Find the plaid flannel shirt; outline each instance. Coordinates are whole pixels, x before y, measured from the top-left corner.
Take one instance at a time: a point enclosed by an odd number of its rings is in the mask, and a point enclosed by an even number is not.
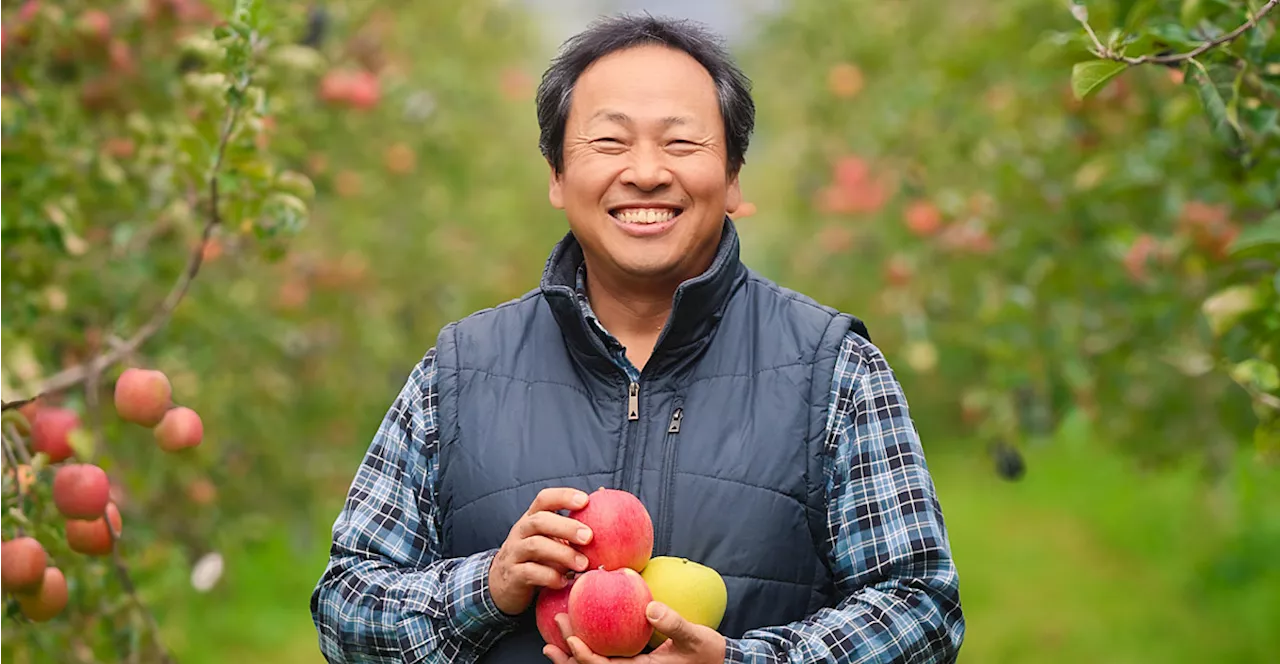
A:
[[[939,503],[902,390],[878,348],[851,332],[841,346],[832,381],[824,461],[830,562],[841,601],[798,622],[748,631],[740,638],[726,638],[726,663],[833,662],[928,664],[954,661],[965,631],[956,572]],[[382,423],[359,469],[334,528],[330,561],[310,600],[322,653],[331,662],[473,662],[518,623],[498,609],[489,593],[488,571],[497,549],[453,559],[442,558],[434,496],[438,474],[435,351],[431,348],[413,371]],[[639,373],[626,357],[621,345],[600,326],[587,304],[579,270],[580,303],[619,365],[634,377]]]

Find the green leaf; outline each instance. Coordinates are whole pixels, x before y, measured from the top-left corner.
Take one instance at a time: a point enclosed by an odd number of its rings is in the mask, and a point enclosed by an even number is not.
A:
[[[1280,211],[1272,214],[1260,223],[1243,229],[1230,246],[1229,251],[1233,256],[1261,248],[1270,248],[1274,251],[1280,252]]]
[[[1121,5],[1117,20],[1123,25],[1126,32],[1136,32],[1157,4],[1155,0],[1129,0]]]
[[[1203,302],[1201,309],[1209,324],[1210,328],[1215,336],[1220,336],[1232,327],[1243,316],[1261,307],[1263,303],[1254,285],[1237,285],[1228,287],[1212,295]]]
[[[1215,137],[1231,150],[1239,150],[1241,143],[1241,137],[1237,126],[1232,122],[1226,100],[1223,95],[1223,89],[1230,90],[1234,84],[1235,72],[1231,67],[1216,65],[1210,70],[1193,58],[1187,70],[1186,84],[1192,86],[1196,91]]]
[[[1077,100],[1082,100],[1099,89],[1126,69],[1128,65],[1122,62],[1098,59],[1090,61],[1076,63],[1073,67],[1071,82],[1073,92]]]
[[[1251,358],[1235,365],[1230,372],[1233,379],[1243,385],[1249,385],[1264,392],[1273,392],[1280,388],[1280,371],[1276,366],[1257,358]]]
[[[1189,29],[1194,28],[1199,21],[1207,15],[1207,9],[1204,0],[1182,0],[1180,11],[1180,19],[1183,26]]]
[[[87,428],[79,427],[70,432],[67,437],[67,442],[72,449],[77,459],[87,462],[92,459],[96,447],[93,434]]]

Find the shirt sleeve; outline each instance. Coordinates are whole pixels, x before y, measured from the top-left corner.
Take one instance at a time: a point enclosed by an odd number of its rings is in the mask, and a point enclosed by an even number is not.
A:
[[[726,662],[747,664],[802,662],[902,664],[934,664],[955,661],[965,633],[958,581],[939,502],[902,389],[880,351],[866,339],[850,333],[842,345],[833,380],[825,453],[829,556],[840,598],[837,604],[791,624],[747,631],[741,639],[727,639]]]
[[[491,598],[488,571],[496,549],[460,558],[442,558],[438,532],[435,484],[438,472],[436,409],[435,349],[430,349],[415,369],[385,416],[355,476],[342,509],[333,526],[333,541],[328,564],[311,597],[310,607],[324,657],[333,664],[355,662],[474,662],[516,624],[516,619],[501,612]]]

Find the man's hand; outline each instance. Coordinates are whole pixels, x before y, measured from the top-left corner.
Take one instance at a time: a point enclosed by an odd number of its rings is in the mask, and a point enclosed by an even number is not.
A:
[[[513,526],[490,567],[490,592],[497,607],[508,615],[517,615],[527,610],[538,587],[562,588],[567,583],[566,575],[570,570],[580,572],[586,570],[587,558],[570,546],[569,542],[584,544],[591,540],[591,530],[580,522],[558,514],[560,509],[580,509],[587,504],[588,494],[573,488],[549,488],[541,491],[526,512]]]
[[[542,652],[555,664],[719,664],[725,660],[726,641],[722,634],[708,627],[689,622],[673,610],[659,602],[655,601],[649,603],[645,615],[657,631],[668,636],[668,640],[649,653],[637,655],[633,658],[607,658],[594,654],[579,637],[573,636],[567,614],[558,614],[556,620],[572,651],[572,657],[553,645],[546,645]]]

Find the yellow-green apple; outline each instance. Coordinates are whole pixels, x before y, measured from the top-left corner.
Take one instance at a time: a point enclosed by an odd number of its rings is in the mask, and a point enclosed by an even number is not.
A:
[[[589,495],[588,504],[583,508],[569,512],[568,516],[586,525],[593,532],[590,543],[576,547],[587,557],[589,570],[600,568],[611,571],[627,567],[637,572],[642,571],[652,555],[654,535],[652,521],[649,513],[641,501],[631,493],[625,491],[601,487]]]
[[[651,592],[653,600],[663,603],[689,622],[718,630],[727,606],[727,588],[720,574],[711,567],[683,558],[667,556],[653,557],[641,575]],[[668,638],[655,630],[649,642],[649,646],[656,647]]]
[[[616,570],[592,569],[577,578],[570,592],[568,612],[573,635],[578,637],[594,653],[608,657],[631,657],[642,651],[652,635],[654,629],[646,617],[646,607],[652,599],[652,594],[640,574],[631,568],[625,567]]]

